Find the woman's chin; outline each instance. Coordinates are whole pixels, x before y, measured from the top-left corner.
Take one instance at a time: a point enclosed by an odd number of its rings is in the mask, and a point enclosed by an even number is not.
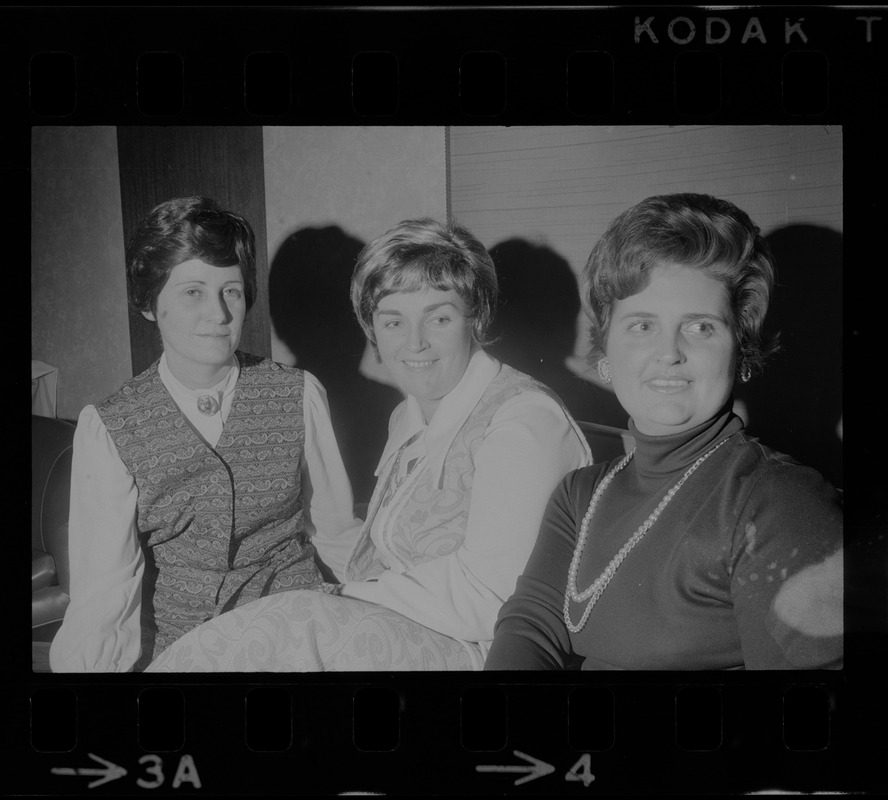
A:
[[[695,426],[703,420],[698,420],[695,415],[684,412],[675,412],[673,413],[662,413],[655,416],[633,417],[637,430],[644,434],[652,436],[664,436],[682,432]]]

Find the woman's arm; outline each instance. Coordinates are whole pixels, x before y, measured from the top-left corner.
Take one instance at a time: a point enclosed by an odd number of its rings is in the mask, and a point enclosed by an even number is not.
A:
[[[568,570],[576,541],[578,525],[573,494],[580,473],[572,472],[560,483],[549,502],[533,552],[523,573],[518,580],[516,591],[501,609],[496,623],[494,640],[485,663],[485,670],[539,670],[564,669],[572,655],[571,641],[563,619],[563,605]]]
[[[304,397],[303,401],[305,432],[302,484],[307,529],[322,561],[341,580],[344,576],[346,560],[361,527],[361,521],[354,516],[353,494],[335,437],[325,390],[318,380],[310,373],[304,372]]]
[[[836,493],[815,470],[787,462],[773,462],[757,482],[745,502],[734,538],[731,588],[746,669],[821,669],[841,667],[843,658],[843,518]]]
[[[50,662],[53,672],[121,672],[131,670],[141,652],[140,631],[141,587],[144,564],[136,526],[137,491],[134,480],[122,462],[94,406],[86,406],[81,414],[74,437],[69,522],[70,602],[62,626],[51,645]]]
[[[420,564],[400,574],[388,570],[375,582],[348,582],[342,594],[382,604],[436,631],[452,637],[475,642],[491,640],[499,608],[511,594],[533,548],[550,495],[565,473],[589,463],[588,450],[558,403],[542,393],[526,393],[510,399],[497,411],[475,455],[472,497],[463,544],[453,553]]]

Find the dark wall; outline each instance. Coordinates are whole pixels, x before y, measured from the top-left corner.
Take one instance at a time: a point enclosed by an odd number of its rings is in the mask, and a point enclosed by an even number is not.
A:
[[[225,207],[243,216],[250,222],[256,235],[258,297],[245,322],[240,348],[257,355],[270,356],[271,348],[268,296],[264,289],[268,280],[262,128],[258,127],[205,126],[183,127],[118,127],[117,131],[124,242],[128,240],[139,220],[157,204],[174,197],[200,195],[211,197]],[[139,374],[161,355],[162,345],[155,325],[130,309],[130,331],[133,375]]]
[[[735,393],[747,406],[749,432],[768,446],[788,454],[805,464],[816,468],[836,486],[843,487],[842,441],[839,429],[842,418],[843,363],[842,354],[842,235],[827,227],[808,225],[791,225],[775,230],[766,237],[774,255],[777,268],[777,282],[766,323],[766,331],[779,332],[781,349],[766,364],[763,372],[745,385],[738,383]]]

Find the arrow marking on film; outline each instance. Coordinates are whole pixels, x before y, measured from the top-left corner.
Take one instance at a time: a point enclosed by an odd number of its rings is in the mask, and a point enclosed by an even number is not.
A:
[[[66,767],[52,768],[50,773],[58,775],[95,775],[102,776],[99,780],[95,780],[88,784],[88,788],[93,788],[102,784],[121,778],[127,774],[126,769],[91,753],[88,753],[89,757],[96,761],[106,766],[102,769],[96,768],[74,768]]]
[[[514,755],[530,762],[531,766],[519,765],[510,766],[490,765],[480,765],[476,766],[476,771],[481,772],[524,772],[531,773],[516,780],[514,785],[518,785],[552,773],[555,769],[555,767],[545,762],[516,750],[514,750]]]

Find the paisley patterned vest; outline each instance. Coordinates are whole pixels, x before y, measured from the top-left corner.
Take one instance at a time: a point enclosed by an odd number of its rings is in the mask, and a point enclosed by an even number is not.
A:
[[[304,443],[303,372],[239,352],[240,373],[227,419],[215,449],[208,446],[190,425],[160,380],[156,362],[96,408],[138,489],[137,522],[146,563],[142,587],[142,654],[135,670],[142,669],[167,646],[197,625],[236,606],[274,592],[312,587],[321,581],[312,546],[304,531],[300,468]]]
[[[387,539],[399,559],[410,567],[449,554],[458,549],[464,540],[472,496],[474,473],[474,455],[481,443],[487,429],[500,406],[515,395],[528,391],[547,394],[563,406],[558,396],[543,384],[504,363],[455,437],[445,456],[443,473],[439,478],[426,463],[414,480],[411,475],[411,490],[408,497],[393,501],[399,506],[392,509],[391,537]],[[370,535],[372,523],[379,509],[397,459],[393,457],[380,476],[369,505],[367,518],[349,557],[346,569],[346,580],[364,580],[377,576],[389,567],[382,559]]]

